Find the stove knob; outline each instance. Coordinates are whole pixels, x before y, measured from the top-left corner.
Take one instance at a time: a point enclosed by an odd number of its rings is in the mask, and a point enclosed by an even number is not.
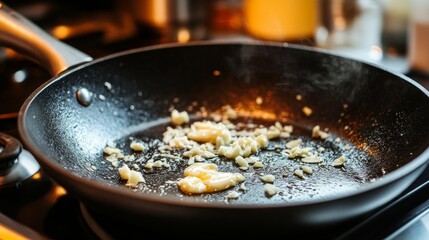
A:
[[[32,176],[39,171],[40,167],[34,157],[27,151],[23,149],[21,143],[15,138],[4,133],[0,133],[0,188],[13,185],[21,182]]]
[[[20,142],[16,139],[8,135],[1,133],[0,134],[0,144],[3,148],[3,149],[0,153],[0,175],[5,175],[9,173],[16,165],[18,162],[18,157],[19,155],[22,151],[22,146]]]

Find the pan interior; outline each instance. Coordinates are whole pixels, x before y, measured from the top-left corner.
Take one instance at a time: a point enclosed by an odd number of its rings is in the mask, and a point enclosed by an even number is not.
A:
[[[175,182],[183,176],[186,161],[169,161],[172,169],[141,170],[147,182],[129,191],[139,195],[151,194],[167,196],[172,198],[236,204],[285,203],[324,198],[358,189],[361,185],[376,180],[410,162],[427,148],[429,129],[429,109],[427,96],[408,82],[393,74],[359,62],[318,52],[275,46],[227,44],[206,46],[201,45],[132,52],[111,58],[100,60],[59,77],[37,95],[27,107],[24,121],[29,147],[42,154],[41,163],[53,173],[57,168],[65,168],[69,173],[89,181],[94,181],[109,185],[113,188],[126,188],[117,171],[104,159],[103,150],[108,141],[114,140],[118,147],[129,153],[130,137],[143,140],[150,145],[157,146],[169,122],[170,110],[174,108],[196,115],[203,107],[208,113],[227,105],[251,114],[244,116],[240,121],[257,122],[269,127],[276,121],[295,126],[291,139],[273,140],[265,150],[258,153],[266,167],[241,171],[233,161],[215,157],[208,161],[216,163],[221,171],[240,172],[246,177],[246,191],[240,191],[238,187],[231,189],[243,193],[238,199],[226,201],[227,192],[189,196],[179,191]],[[294,170],[303,164],[282,155],[275,145],[284,146],[285,142],[302,137],[304,146],[327,149],[320,155],[329,162],[344,154],[349,160],[341,169],[328,165],[312,165],[314,173],[302,179],[293,174]],[[259,178],[260,173],[276,175],[274,184],[281,189],[278,194],[268,198],[264,193],[264,184]],[[94,94],[91,104],[84,108],[76,99],[76,91],[84,87]],[[311,129],[316,125],[329,129],[330,137],[324,141],[311,138]],[[156,155],[156,151],[150,151],[140,156],[145,161]],[[67,182],[71,177],[53,174],[59,182]],[[312,116],[306,116],[302,110],[306,106],[313,110]],[[302,96],[302,100],[297,101],[297,95]],[[53,167],[50,162],[58,164]]]
[[[207,159],[203,162],[216,163],[220,172],[238,172],[244,175],[246,179],[244,183],[233,188],[216,193],[187,196],[178,190],[177,181],[182,178],[184,170],[188,165],[188,158],[183,157],[184,150],[159,151],[157,147],[166,145],[160,140],[167,126],[172,126],[168,122],[147,128],[144,123],[140,131],[136,131],[137,127],[132,128],[136,132],[116,140],[117,148],[124,150],[124,155],[133,155],[136,159],[140,159],[137,164],[142,172],[146,182],[133,189],[137,192],[173,196],[179,199],[189,198],[198,201],[223,201],[236,203],[255,204],[279,202],[299,202],[311,199],[319,199],[343,192],[355,190],[362,184],[372,181],[385,173],[383,168],[376,169],[373,165],[377,165],[377,158],[356,147],[350,142],[335,135],[330,136],[324,140],[311,138],[311,128],[295,125],[293,135],[286,139],[273,139],[265,149],[254,155],[264,163],[264,168],[254,168],[250,166],[247,170],[240,170],[235,160],[222,157],[218,157]],[[324,163],[310,164],[303,163],[298,159],[289,159],[282,151],[286,149],[285,144],[290,141],[302,138],[302,146],[314,149],[326,149],[319,153],[319,157],[325,159]],[[102,178],[108,180],[109,184],[115,185],[119,183],[124,186],[126,181],[121,181],[117,168],[112,168],[109,162],[102,158],[93,165],[96,173]],[[264,191],[264,183],[259,177],[269,174],[274,175],[275,179],[273,184],[281,189],[280,193],[273,196],[266,195]],[[143,153],[137,153],[131,150],[129,146],[132,141],[137,139],[142,140],[149,149]],[[169,167],[145,169],[144,164],[150,160],[155,161],[160,160],[168,163]],[[298,176],[293,172],[302,166],[309,166],[313,169],[313,174],[304,174],[303,178]],[[239,123],[248,122],[262,124],[268,126],[274,125],[274,122],[255,119],[235,119]],[[342,155],[349,159],[344,167],[334,167],[329,164]],[[231,190],[239,193],[240,197],[232,200],[227,197]],[[179,160],[170,158],[166,155],[181,156]],[[125,163],[130,166],[134,163]]]

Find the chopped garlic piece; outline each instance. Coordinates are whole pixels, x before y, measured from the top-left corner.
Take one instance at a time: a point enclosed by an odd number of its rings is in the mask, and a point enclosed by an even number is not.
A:
[[[274,125],[275,127],[281,131],[283,130],[283,127],[281,123],[277,121],[276,121]]]
[[[294,172],[295,175],[301,178],[304,178],[304,173],[302,169],[296,169]]]
[[[262,162],[258,161],[253,164],[253,168],[263,168],[264,166],[264,164]]]
[[[110,155],[105,158],[105,159],[110,162],[117,162],[118,161],[118,157],[115,155]]]
[[[178,184],[180,189],[186,193],[193,194],[198,194],[207,192],[207,187],[201,179],[197,177],[191,176],[187,176],[179,181]]]
[[[236,119],[238,116],[237,112],[229,105],[225,105],[227,106],[223,106],[222,109],[223,113],[223,117],[226,119]]]
[[[143,177],[141,172],[136,172],[138,171],[131,170],[130,173],[129,178],[126,184],[126,186],[131,187],[135,187],[141,182],[145,182],[144,178]]]
[[[273,183],[275,179],[275,176],[270,174],[266,174],[268,175],[264,175],[259,177],[263,182],[268,183]]]
[[[326,139],[329,135],[328,133],[321,130],[320,131],[320,127],[321,126],[317,125],[312,129],[312,137],[315,138],[321,138],[322,140]]]
[[[267,137],[263,135],[258,135],[260,136],[256,137],[256,141],[258,144],[259,148],[263,148],[267,146],[268,144],[268,139]]]
[[[323,162],[323,159],[318,157],[318,152],[315,152],[314,154],[308,157],[305,157],[301,159],[301,162],[306,163],[310,163],[310,164],[314,163],[318,163]]]
[[[112,147],[108,146],[104,148],[103,152],[108,155],[119,154],[123,153],[121,151],[121,150],[115,147]]]
[[[293,126],[292,125],[288,125],[283,127],[283,131],[290,133],[294,132],[293,131]]]
[[[129,168],[126,164],[122,164],[124,165],[118,169],[121,179],[128,180],[130,174],[130,170]]]
[[[187,163],[189,165],[191,165],[195,163],[195,157],[190,157]]]
[[[144,167],[148,169],[152,169],[154,164],[154,163],[153,159],[149,159],[151,160],[148,160],[144,166]]]
[[[302,143],[302,139],[300,138],[298,138],[298,139],[287,142],[286,145],[287,148],[291,149],[295,147],[297,147]]]
[[[334,160],[331,164],[332,166],[336,167],[340,167],[344,165],[347,160],[344,155],[341,155],[340,157]]]
[[[163,166],[162,161],[158,160],[153,163],[153,167],[158,168],[162,167]]]
[[[274,139],[279,137],[281,132],[279,131],[281,130],[275,129],[270,129],[265,133],[267,134],[265,134],[268,139]]]
[[[196,122],[192,124],[190,130],[187,134],[188,138],[197,142],[210,143],[217,143],[217,141],[223,141],[224,144],[228,144],[231,140],[231,134],[229,130],[225,124],[221,123],[216,123],[209,121],[202,122]],[[221,136],[221,139],[216,139]]]
[[[309,174],[313,174],[313,169],[309,166],[301,166],[301,170],[302,169],[304,173]]]
[[[270,183],[266,184],[265,183],[264,188],[265,194],[270,197],[277,194],[280,190],[281,189],[276,186],[272,184],[268,184]]]
[[[306,106],[302,108],[303,113],[307,116],[311,116],[313,111],[312,109]]]
[[[296,99],[297,101],[301,101],[302,99],[302,95],[298,94],[297,96],[296,94]]]
[[[135,187],[139,184],[137,183],[143,182],[145,181],[141,173],[134,170],[130,170],[128,166],[125,164],[120,168],[118,169],[120,176],[122,179],[127,180],[126,186],[133,187]]]
[[[242,170],[247,170],[249,166],[248,162],[241,156],[237,156],[235,159],[235,162],[240,166],[238,167]]]
[[[290,133],[288,132],[280,132],[280,133],[279,137],[282,138],[289,138],[290,137]]]
[[[133,155],[126,155],[125,157],[124,155],[124,159],[123,157],[124,161],[128,162],[133,161],[135,160],[135,156]]]
[[[118,168],[119,162],[117,161],[113,161],[115,162],[111,162],[112,166],[116,168],[117,166]]]
[[[142,142],[132,141],[130,145],[130,148],[135,151],[144,151],[145,149],[144,144]]]
[[[253,156],[249,157],[244,159],[248,162],[246,163],[252,164],[256,163],[256,162],[261,160],[257,157]]]
[[[170,147],[179,148],[177,149],[182,149],[190,147],[195,144],[186,137],[188,136],[176,136],[171,139],[168,144],[169,144]]]
[[[185,169],[184,173],[185,177],[178,182],[179,189],[184,192],[188,194],[194,194],[210,192],[214,192],[224,190],[232,187],[239,183],[244,181],[245,177],[239,173],[217,172],[217,165],[210,163],[195,163]]]
[[[185,111],[179,113],[178,110],[174,109],[171,113],[171,122],[175,125],[183,125],[181,124],[189,122],[189,116],[187,112]]]
[[[241,193],[234,191],[230,191],[227,196],[228,199],[237,199],[241,194]]]
[[[140,167],[136,164],[135,163],[131,165],[132,168],[136,170],[140,170]]]
[[[287,149],[283,151],[288,155],[288,158],[304,157],[311,157],[313,154],[309,151],[312,149],[307,147],[303,148],[300,148],[302,147],[298,146],[291,149]]]
[[[188,151],[184,152],[183,155],[185,157],[194,157],[199,156],[205,159],[212,158],[216,156],[214,153],[215,152],[213,144],[209,143],[206,143],[192,148]]]
[[[234,159],[239,156],[246,157],[250,156],[251,155],[249,154],[256,153],[263,147],[258,143],[258,138],[261,137],[259,140],[264,141],[266,141],[261,139],[266,139],[266,138],[259,136],[255,139],[254,137],[240,137],[232,142],[229,146],[220,146],[218,150],[217,149],[217,154],[220,156],[225,156],[225,157],[230,159]],[[262,144],[266,144],[265,142]]]

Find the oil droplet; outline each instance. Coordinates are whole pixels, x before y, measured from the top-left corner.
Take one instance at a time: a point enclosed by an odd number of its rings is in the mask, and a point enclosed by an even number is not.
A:
[[[80,88],[76,93],[77,100],[80,104],[84,106],[88,106],[90,105],[92,101],[92,97],[93,95],[88,89],[84,88]]]

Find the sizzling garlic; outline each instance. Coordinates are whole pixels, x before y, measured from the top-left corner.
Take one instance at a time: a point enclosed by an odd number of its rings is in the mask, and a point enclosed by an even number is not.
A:
[[[180,190],[188,194],[197,194],[204,193],[221,191],[232,187],[245,180],[245,177],[239,173],[218,172],[216,164],[208,163],[196,163],[186,168],[184,172],[185,178],[181,179],[178,183]]]

